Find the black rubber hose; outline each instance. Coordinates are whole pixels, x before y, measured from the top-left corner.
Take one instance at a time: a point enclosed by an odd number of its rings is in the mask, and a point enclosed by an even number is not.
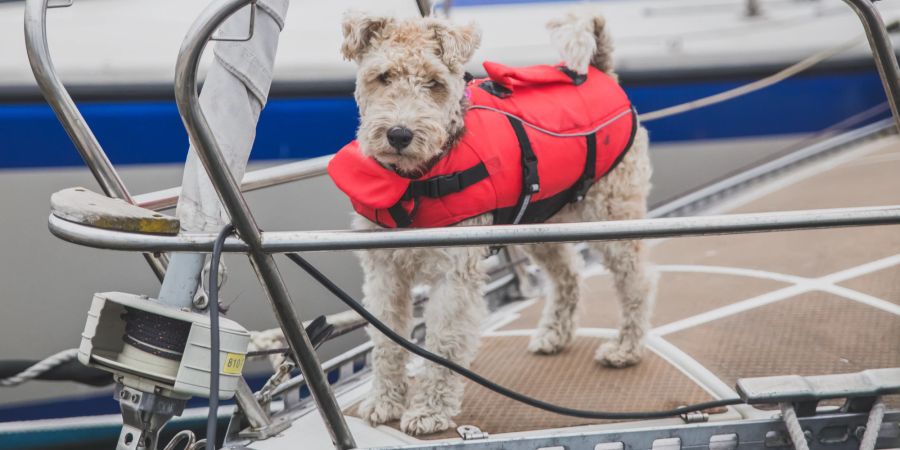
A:
[[[530,397],[497,384],[466,368],[422,348],[396,333],[373,315],[364,307],[298,254],[289,252],[286,256],[299,266],[323,286],[361,316],[381,333],[403,348],[429,361],[444,367],[488,389],[506,397],[533,407],[558,414],[589,419],[618,420],[638,420],[671,417],[702,410],[739,404],[744,402],[739,398],[723,399],[689,405],[662,411],[632,412],[611,412],[580,410],[556,405]]]
[[[208,279],[208,300],[210,320],[210,384],[209,408],[207,420],[206,441],[206,449],[216,449],[216,431],[218,415],[219,395],[220,338],[219,333],[218,272],[224,241],[234,230],[233,225],[229,224],[222,228],[215,241],[210,259],[210,267]]]
[[[77,360],[72,360],[54,367],[39,375],[33,379],[48,381],[68,381],[80,383],[92,386],[105,386],[113,383],[113,378],[111,373],[98,369],[85,366]],[[6,361],[0,361],[0,379],[7,378],[18,374],[22,372],[40,361],[41,360],[10,360]]]

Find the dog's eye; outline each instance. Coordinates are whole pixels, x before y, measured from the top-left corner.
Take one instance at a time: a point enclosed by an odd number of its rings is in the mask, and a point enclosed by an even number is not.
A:
[[[391,84],[390,83],[389,72],[383,72],[377,78],[379,82],[385,85]]]
[[[438,81],[434,79],[432,79],[425,83],[424,86],[429,89],[434,90],[443,88],[443,84]]]

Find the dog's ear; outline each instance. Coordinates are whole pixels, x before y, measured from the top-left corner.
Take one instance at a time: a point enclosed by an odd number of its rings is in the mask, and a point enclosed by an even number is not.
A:
[[[359,62],[371,46],[375,38],[377,38],[387,25],[394,20],[390,17],[373,17],[357,11],[348,11],[343,15],[342,28],[344,39],[341,50],[342,54],[346,59]]]
[[[468,62],[481,43],[481,30],[473,23],[461,26],[455,25],[440,19],[434,19],[428,26],[434,30],[441,52],[439,56],[451,70],[461,70],[462,65]]]

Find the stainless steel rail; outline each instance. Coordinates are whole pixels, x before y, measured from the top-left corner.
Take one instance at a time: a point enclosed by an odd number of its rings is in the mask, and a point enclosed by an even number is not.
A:
[[[233,237],[227,239],[223,248],[228,252],[250,252],[275,253],[383,248],[432,247],[608,240],[637,239],[718,234],[730,234],[840,227],[900,224],[900,206],[887,206],[707,216],[663,218],[619,221],[505,226],[483,226],[396,230],[360,231],[311,231],[257,232],[252,243]],[[100,229],[74,223],[51,215],[49,219],[49,230],[61,239],[81,245],[105,249],[132,251],[146,251],[155,249],[171,251],[210,252],[215,234],[183,234],[176,236],[141,235]]]
[[[248,192],[323,175],[327,173],[327,164],[334,155],[323,156],[258,170],[246,173],[241,183],[242,192]],[[167,189],[134,196],[137,205],[154,210],[162,210],[176,206],[181,190],[180,186]]]
[[[24,20],[25,43],[28,58],[37,83],[45,99],[51,107],[84,161],[107,196],[124,199],[130,203],[134,202],[126,187],[62,83],[51,60],[46,31],[46,16],[49,0],[27,0],[25,7]],[[148,253],[143,255],[160,281],[164,278],[167,263],[165,255]]]
[[[198,72],[201,55],[216,29],[232,14],[256,0],[222,0],[207,7],[194,22],[186,34],[176,62],[175,87],[176,102],[187,132],[210,178],[238,233],[246,243],[251,262],[271,302],[276,316],[325,422],[336,447],[340,449],[355,448],[355,443],[341,410],[338,405],[313,347],[294,308],[288,291],[281,277],[273,257],[262,250],[261,233],[236,181],[231,173],[200,106],[198,94]]]
[[[900,131],[900,111],[898,107],[900,103],[900,70],[890,37],[882,19],[872,0],[844,0],[856,13],[859,17],[865,30],[886,95],[889,102],[895,123]]]

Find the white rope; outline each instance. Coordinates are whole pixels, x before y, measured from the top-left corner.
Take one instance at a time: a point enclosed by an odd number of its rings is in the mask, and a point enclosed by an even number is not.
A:
[[[261,331],[251,331],[248,352],[273,350],[287,347],[288,345],[281,328],[273,328]],[[285,355],[276,353],[268,355],[267,357],[273,369],[277,370],[286,359]]]
[[[15,375],[0,380],[0,386],[7,387],[17,386],[31,380],[48,371],[60,365],[73,360],[77,357],[78,349],[68,349],[53,355],[29,367],[23,371]]]
[[[844,43],[813,55],[772,75],[727,91],[681,104],[638,115],[642,122],[647,122],[679,114],[726,101],[757,91],[775,84],[806,70],[819,63],[853,47],[864,41],[864,36],[860,35]]]
[[[860,450],[874,450],[885,412],[885,405],[881,397],[879,397],[874,404],[870,412],[863,437],[860,444]]]
[[[809,450],[808,444],[806,438],[795,411],[792,405],[788,403],[782,403],[781,406],[783,419],[787,428],[791,440],[796,450]]]
[[[837,46],[824,50],[794,64],[772,75],[727,91],[684,103],[637,115],[641,122],[647,122],[684,113],[723,102],[758,91],[796,75],[832,57],[857,45],[864,41],[865,35],[860,35]],[[481,109],[500,113],[519,120],[524,124],[546,134],[558,137],[572,137],[593,134],[626,114],[630,109],[621,112],[594,129],[579,133],[558,133],[542,128],[508,112],[484,105],[473,105],[469,109]]]

